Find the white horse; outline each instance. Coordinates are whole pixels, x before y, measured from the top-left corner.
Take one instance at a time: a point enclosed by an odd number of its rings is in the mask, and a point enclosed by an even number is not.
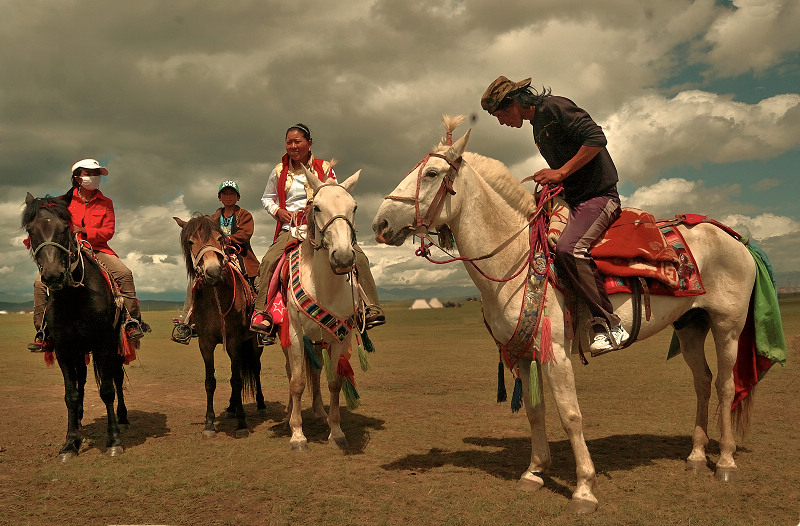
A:
[[[445,226],[450,228],[461,257],[475,260],[465,267],[481,294],[484,319],[497,342],[509,342],[517,326],[525,291],[525,272],[507,281],[494,281],[485,277],[508,279],[525,263],[530,247],[526,226],[536,207],[533,195],[498,161],[465,151],[470,131],[451,146],[444,141],[409,173],[380,206],[372,226],[378,242],[399,246],[410,236]],[[716,347],[718,369],[716,381],[721,435],[720,457],[716,465],[716,478],[725,481],[734,480],[737,467],[733,456],[736,448],[733,431],[731,405],[734,395],[733,367],[737,356],[737,340],[745,324],[756,272],[754,260],[742,243],[713,225],[699,224],[691,228],[679,227],[694,255],[707,293],[688,297],[651,296],[652,315],[648,322],[643,320],[638,338],[645,339],[664,329],[690,310],[696,313],[677,333],[682,353],[693,374],[697,403],[692,450],[687,459],[687,470],[706,470],[708,411],[712,377],[704,352],[704,340],[710,328]],[[541,385],[542,372],[548,380],[564,430],[568,435],[576,462],[577,486],[569,506],[573,512],[590,513],[597,509],[595,469],[585,442],[570,355],[572,341],[565,336],[564,297],[553,287],[546,287],[546,311],[551,320],[554,359],[544,362],[535,370],[534,385]],[[518,362],[523,389],[523,399],[532,434],[531,463],[518,482],[520,489],[535,491],[544,484],[542,476],[552,462],[546,437],[544,403],[531,404],[529,389],[531,356]],[[632,325],[632,295],[616,293],[610,297],[615,311],[629,331]],[[446,121],[448,136],[461,120]],[[750,403],[736,406],[740,411],[750,411]],[[746,413],[734,421],[747,422]]]
[[[286,293],[286,305],[289,323],[287,329],[282,328],[282,346],[288,335],[289,345],[283,347],[287,360],[290,394],[288,409],[291,432],[290,446],[294,450],[308,450],[308,444],[302,429],[301,400],[307,379],[314,389],[313,410],[318,417],[324,418],[325,414],[319,391],[319,370],[325,368],[330,394],[330,407],[326,418],[330,429],[329,441],[342,448],[348,445],[340,424],[339,395],[344,385],[346,399],[350,408],[357,406],[357,393],[352,384],[352,371],[348,362],[352,328],[358,330],[358,301],[357,283],[352,272],[355,261],[355,239],[354,218],[356,204],[350,193],[359,179],[360,170],[340,185],[330,179],[323,184],[315,176],[307,174],[308,182],[314,192],[306,210],[307,225],[297,252],[288,254],[289,281]]]

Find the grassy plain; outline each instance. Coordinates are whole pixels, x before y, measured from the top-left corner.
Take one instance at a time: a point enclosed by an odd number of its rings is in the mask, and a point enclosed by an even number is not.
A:
[[[533,495],[515,490],[516,480],[529,464],[529,428],[523,413],[512,414],[508,404],[495,404],[497,352],[482,323],[479,305],[470,301],[461,308],[411,311],[403,304],[388,306],[389,324],[370,333],[378,351],[370,356],[371,370],[364,374],[353,360],[362,406],[353,412],[343,409],[343,427],[351,446],[343,453],[326,445],[327,427],[312,421],[307,396],[304,401],[309,453],[291,452],[282,423],[288,390],[280,348],[265,348],[262,378],[268,411],[259,416],[251,400],[246,407],[253,434],[236,440],[234,421],[220,418],[216,439],[201,438],[205,402],[202,361],[195,341],[187,347],[169,341],[172,312],[144,313],[155,331],[144,338],[138,361],[127,367],[126,395],[132,426],[124,436],[126,453],[118,458],[104,456],[105,412],[94,384],[87,385],[84,424],[85,441],[79,457],[62,466],[55,461],[67,427],[60,371],[24,348],[32,334],[30,316],[9,313],[0,322],[0,524],[324,524],[337,525],[427,524],[746,525],[796,525],[800,520],[800,411],[797,388],[800,383],[800,298],[781,302],[789,352],[787,367],[774,367],[758,387],[753,432],[738,448],[739,481],[731,484],[718,484],[711,474],[696,476],[684,472],[683,463],[690,450],[695,401],[689,372],[681,358],[665,361],[670,335],[666,332],[621,352],[594,359],[585,368],[573,357],[587,440],[598,473],[600,508],[592,517],[573,517],[565,509],[575,484],[574,460],[547,390],[545,394],[553,463],[544,488]],[[229,395],[229,360],[218,348],[216,409],[222,410]],[[709,448],[712,461],[719,450],[714,439]],[[711,425],[711,438],[719,438],[715,424]]]

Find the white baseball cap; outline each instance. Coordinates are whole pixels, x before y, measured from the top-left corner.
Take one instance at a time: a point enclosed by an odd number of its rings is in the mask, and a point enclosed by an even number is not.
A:
[[[108,171],[105,167],[101,166],[97,160],[88,158],[81,160],[73,164],[71,171],[74,173],[76,169],[80,168],[98,170],[103,175],[108,175]]]

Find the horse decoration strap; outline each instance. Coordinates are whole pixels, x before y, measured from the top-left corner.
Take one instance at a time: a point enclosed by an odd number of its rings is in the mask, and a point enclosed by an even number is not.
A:
[[[344,340],[356,326],[355,317],[340,318],[326,310],[315,301],[303,288],[300,275],[300,245],[296,245],[289,253],[288,261],[290,273],[290,279],[291,297],[301,312],[314,321],[325,330],[340,341]]]

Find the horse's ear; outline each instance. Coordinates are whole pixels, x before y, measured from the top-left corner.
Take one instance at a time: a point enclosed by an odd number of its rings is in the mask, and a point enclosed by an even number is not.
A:
[[[471,131],[471,127],[465,134],[453,144],[445,154],[445,156],[449,161],[454,162],[460,158],[463,154],[466,149],[466,146],[468,142]]]
[[[26,205],[30,205],[35,199],[35,197],[29,192],[28,191],[26,197],[25,201]]]
[[[352,194],[353,189],[357,183],[361,172],[361,170],[359,170],[351,176],[345,181],[339,184],[349,193]]]
[[[305,174],[308,184],[315,193],[324,183],[320,181],[316,174],[311,174],[305,166],[302,166],[304,174]]]
[[[177,217],[172,217],[181,228],[184,228],[187,223],[187,222]]]

